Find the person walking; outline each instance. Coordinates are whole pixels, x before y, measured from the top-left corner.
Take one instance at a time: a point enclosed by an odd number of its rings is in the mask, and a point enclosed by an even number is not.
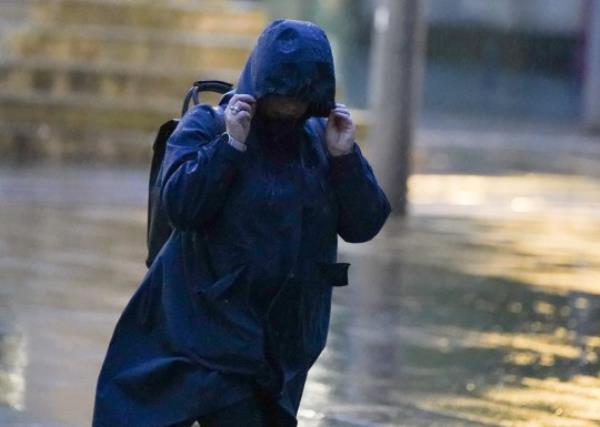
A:
[[[379,233],[392,209],[355,139],[355,126],[346,106],[335,102],[335,75],[331,48],[325,32],[312,22],[280,19],[270,22],[260,35],[235,88],[222,97],[217,108],[200,104],[186,113],[169,139],[159,178],[162,202],[174,231],[159,252],[117,322],[98,378],[93,418],[93,427],[184,427],[198,421],[202,427],[284,427],[298,425],[296,418],[308,372],[326,345],[333,287],[348,285],[349,263],[337,262],[337,237],[353,243],[366,242]]]

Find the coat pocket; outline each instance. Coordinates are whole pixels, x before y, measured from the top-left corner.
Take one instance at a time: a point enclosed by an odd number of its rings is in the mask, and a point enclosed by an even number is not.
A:
[[[344,286],[348,285],[348,269],[351,264],[343,262],[317,262],[317,266],[319,273],[325,280],[328,283],[332,286]]]

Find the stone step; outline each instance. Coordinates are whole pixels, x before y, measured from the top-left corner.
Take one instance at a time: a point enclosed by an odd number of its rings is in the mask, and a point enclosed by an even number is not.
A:
[[[217,79],[235,83],[257,37],[267,23],[267,14],[257,3],[221,0],[164,0],[159,3],[142,0],[2,0],[0,22],[13,21],[19,25],[2,25],[0,51],[0,149],[3,154],[32,152],[57,158],[96,157],[118,160],[148,160],[155,133],[163,122],[180,114],[182,99],[193,81],[204,79]],[[219,94],[203,94],[203,101],[214,105],[221,98]]]
[[[149,161],[153,139],[160,125],[167,120],[180,115],[179,104],[137,103],[127,99],[103,100],[99,101],[89,97],[73,95],[64,97],[35,95],[2,91],[0,95],[0,150],[4,157],[23,158],[36,157],[63,160],[93,159],[119,161]]]
[[[84,95],[52,96],[20,93],[12,93],[4,89],[0,94],[0,116],[4,122],[21,123],[55,123],[69,127],[100,129],[104,127],[111,127],[115,129],[132,129],[146,131],[151,131],[169,118],[180,114],[180,102],[139,102],[132,98],[97,99]]]
[[[105,27],[120,26],[138,30],[144,28],[154,30],[185,30],[193,32],[227,32],[233,34],[258,35],[268,20],[265,10],[254,2],[238,2],[219,0],[203,0],[199,2],[169,2],[86,0],[55,0],[35,2],[32,8],[32,19],[36,24],[63,25],[99,25]]]
[[[159,126],[168,119],[179,116],[180,103],[138,103],[121,99],[95,101],[89,97],[81,96],[55,97],[12,94],[5,91],[0,93],[0,152],[5,158],[11,153],[17,156],[24,153],[60,159],[95,158],[116,161],[148,161],[151,154],[150,147]],[[352,115],[357,126],[357,139],[364,148],[368,129],[368,113],[361,111],[353,111]],[[216,94],[212,98],[205,101],[215,105],[220,95]]]
[[[182,100],[189,87],[195,80],[222,80],[235,84],[239,75],[239,70],[207,68],[195,70],[190,69],[172,70],[161,68],[140,67],[135,64],[106,64],[101,67],[88,63],[71,61],[65,62],[42,59],[28,58],[20,60],[0,60],[0,87],[10,88],[11,92],[63,96],[74,94],[85,94],[99,98],[123,97],[158,102]]]
[[[4,122],[15,123],[44,123],[48,122],[63,124],[68,127],[90,127],[96,129],[108,126],[118,129],[131,129],[145,131],[152,131],[169,118],[180,116],[181,100],[174,101],[143,103],[131,98],[98,99],[83,95],[55,96],[17,93],[13,93],[3,89],[0,93],[0,117]],[[353,110],[351,114],[357,127],[357,139],[364,140],[370,120],[369,112],[362,110]],[[216,105],[221,95],[214,93],[206,93],[203,102]]]
[[[22,58],[26,57],[49,58],[55,61],[70,61],[89,62],[100,66],[109,63],[145,64],[150,67],[165,68],[169,66],[173,69],[190,69],[194,70],[207,67],[237,69],[242,69],[255,42],[254,37],[225,34],[194,34],[172,31],[134,31],[124,28],[111,30],[101,27],[70,26],[61,28],[37,28],[12,34],[6,42],[10,58]]]
[[[124,129],[111,129],[69,128],[62,124],[48,123],[8,123],[0,121],[0,153],[2,153],[2,161],[45,159],[52,161],[75,161],[150,164],[152,153],[152,146],[155,136],[155,132],[146,132]]]

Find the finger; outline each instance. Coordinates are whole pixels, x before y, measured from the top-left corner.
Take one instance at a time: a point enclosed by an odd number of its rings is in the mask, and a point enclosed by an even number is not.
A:
[[[334,117],[334,122],[336,125],[340,124],[344,126],[350,126],[353,124],[352,120],[348,116],[340,114],[335,114]]]
[[[252,96],[248,94],[237,94],[232,97],[232,101],[235,98],[236,101],[241,101],[250,104],[256,103],[256,99]]]
[[[350,120],[351,119],[350,114],[349,112],[338,111],[334,111],[333,115],[336,117],[340,117],[345,118]]]
[[[333,110],[334,114],[341,114],[349,116],[351,115],[350,111],[343,109],[335,109]]]
[[[337,109],[344,110],[349,110],[347,106],[343,104],[336,104],[336,106],[332,109],[337,110]]]
[[[239,111],[246,111],[250,113],[252,113],[253,108],[252,107],[250,104],[243,102],[239,101],[233,105],[239,109]]]
[[[236,104],[236,103],[243,102],[250,104],[252,104],[256,102],[254,98],[250,95],[242,94],[234,94],[230,99],[228,103],[228,106],[232,106]]]
[[[252,117],[250,113],[251,112],[244,111],[240,111],[235,117],[239,120],[241,121],[250,120]]]

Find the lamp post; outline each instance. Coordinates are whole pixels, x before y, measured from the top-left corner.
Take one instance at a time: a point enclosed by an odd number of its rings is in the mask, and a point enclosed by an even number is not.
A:
[[[395,214],[405,215],[407,211],[407,183],[410,172],[410,160],[418,112],[420,105],[426,34],[423,15],[424,0],[379,0],[376,5],[374,16],[374,44],[371,61],[370,89],[371,93],[370,104],[373,119],[369,139],[371,148],[369,154],[381,185],[388,196]]]
[[[586,52],[585,65],[585,76],[583,92],[583,119],[585,128],[594,132],[600,132],[600,0],[595,0],[588,3]]]

